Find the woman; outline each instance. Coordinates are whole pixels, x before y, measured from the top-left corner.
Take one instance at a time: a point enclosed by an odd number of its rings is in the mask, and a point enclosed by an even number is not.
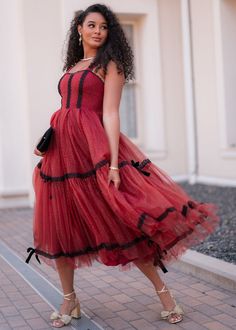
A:
[[[189,247],[203,239],[213,231],[218,222],[214,205],[193,201],[169,176],[156,166],[120,131],[119,106],[124,83],[133,77],[133,57],[132,52],[119,23],[113,12],[104,5],[97,4],[89,7],[72,20],[65,64],[66,73],[60,79],[58,89],[62,99],[61,108],[52,115],[50,123],[54,131],[48,151],[43,155],[36,149],[35,154],[44,156],[34,170],[35,207],[34,212],[34,241],[35,249],[29,248],[28,262],[32,254],[41,255],[44,261],[57,269],[65,298],[58,313],[54,312],[51,316],[54,327],[61,327],[69,323],[72,317],[80,317],[80,305],[73,288],[74,269],[92,264],[96,260],[108,266],[119,265],[121,269],[136,265],[153,284],[164,308],[161,318],[175,324],[183,319],[183,310],[176,302],[157,272],[157,265],[166,273],[164,262],[178,257]]]

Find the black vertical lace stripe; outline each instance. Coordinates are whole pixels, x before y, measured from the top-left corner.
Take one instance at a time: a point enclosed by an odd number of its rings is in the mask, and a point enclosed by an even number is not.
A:
[[[79,84],[79,89],[77,103],[77,108],[80,108],[81,106],[82,101],[83,85],[85,78],[89,72],[89,70],[85,70],[87,71],[84,71],[81,77]]]
[[[72,79],[74,75],[74,73],[71,73],[71,74],[68,81],[68,86],[67,97],[66,108],[69,108],[70,107],[71,91],[71,85]]]

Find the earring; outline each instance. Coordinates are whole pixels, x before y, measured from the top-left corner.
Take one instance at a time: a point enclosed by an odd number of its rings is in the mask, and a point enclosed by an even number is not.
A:
[[[81,45],[82,39],[82,35],[83,34],[79,33],[79,37],[80,35],[79,40],[79,45]]]

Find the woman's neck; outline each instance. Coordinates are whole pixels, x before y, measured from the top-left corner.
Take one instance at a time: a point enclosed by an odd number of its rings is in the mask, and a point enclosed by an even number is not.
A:
[[[89,60],[94,58],[95,56],[96,55],[92,56],[94,55],[89,56],[88,54],[88,56],[84,55],[82,59],[83,60]]]
[[[94,49],[89,48],[91,49],[86,49],[86,47],[84,47],[84,54],[83,58],[88,58],[97,56],[96,55],[97,51],[98,50]]]
[[[91,57],[95,57],[96,55],[96,53],[84,53],[84,56],[82,57],[86,58]]]

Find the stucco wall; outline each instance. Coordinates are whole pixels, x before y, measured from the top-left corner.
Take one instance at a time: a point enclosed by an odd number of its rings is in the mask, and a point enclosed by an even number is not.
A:
[[[220,36],[217,29],[220,17],[217,13],[217,6],[218,0],[201,0],[197,1],[191,0],[191,6],[193,41],[195,92],[197,120],[198,152],[199,168],[199,174],[203,180],[209,178],[230,179],[235,180],[236,176],[236,154],[234,148],[231,155],[223,152],[228,151],[230,152],[230,148],[225,147],[221,147],[221,132],[223,123],[219,113],[224,109],[219,109],[222,105],[221,99],[224,95],[221,90],[222,86],[220,83],[221,76],[218,71],[219,69],[217,60],[219,55],[218,52],[223,51],[219,47],[219,40]],[[234,62],[231,66],[235,66]]]

